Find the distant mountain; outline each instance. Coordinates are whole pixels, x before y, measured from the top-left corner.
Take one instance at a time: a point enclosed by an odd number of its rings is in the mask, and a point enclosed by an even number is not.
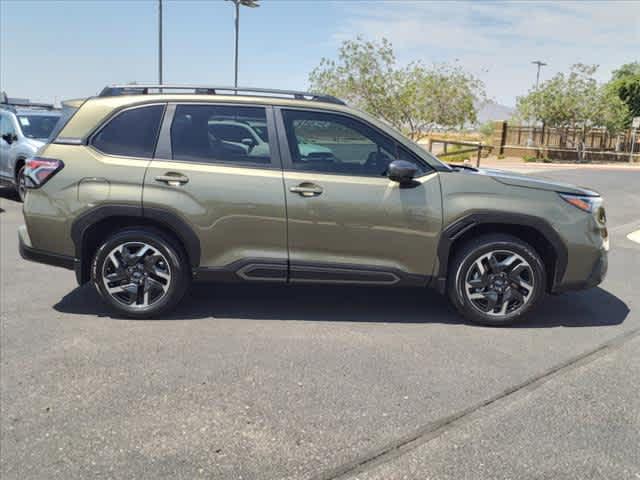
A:
[[[477,106],[478,111],[477,114],[477,124],[483,124],[490,121],[508,120],[515,114],[515,108],[510,107],[491,101],[487,101]]]

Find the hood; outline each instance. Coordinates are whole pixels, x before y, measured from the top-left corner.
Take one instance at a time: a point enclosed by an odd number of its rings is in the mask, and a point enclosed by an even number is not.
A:
[[[528,188],[581,195],[590,196],[599,196],[598,192],[566,183],[553,181],[548,179],[540,178],[512,172],[494,169],[486,169],[480,168],[474,174],[486,175],[499,182],[507,185]]]
[[[41,139],[25,138],[24,141],[25,144],[35,149],[39,149],[41,147],[46,144],[46,139]]]

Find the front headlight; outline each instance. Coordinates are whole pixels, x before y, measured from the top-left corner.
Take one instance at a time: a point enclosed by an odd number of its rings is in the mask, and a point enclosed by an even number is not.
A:
[[[592,213],[596,211],[602,204],[602,197],[598,196],[594,196],[578,195],[571,194],[559,193],[560,197],[572,205],[588,213]]]

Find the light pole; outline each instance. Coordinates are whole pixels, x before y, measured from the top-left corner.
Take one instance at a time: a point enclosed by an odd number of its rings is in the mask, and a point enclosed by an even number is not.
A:
[[[158,76],[159,84],[162,85],[163,81],[163,9],[162,0],[158,0]]]
[[[240,6],[244,6],[248,7],[253,8],[259,7],[258,2],[260,0],[228,0],[234,2],[235,12],[235,44],[234,67],[234,87],[237,88],[238,86],[238,54],[239,32],[239,18]]]

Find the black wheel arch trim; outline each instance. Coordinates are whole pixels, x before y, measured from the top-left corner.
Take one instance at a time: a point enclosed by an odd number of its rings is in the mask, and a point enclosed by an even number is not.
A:
[[[553,282],[548,287],[550,291],[554,291],[556,286],[560,283],[566,270],[568,259],[568,249],[557,232],[546,220],[539,217],[523,214],[486,210],[478,210],[470,213],[454,221],[443,229],[437,251],[439,263],[439,269],[437,273],[437,283],[436,288],[443,294],[446,289],[446,280],[448,272],[448,266],[451,248],[457,239],[472,228],[482,225],[493,224],[498,224],[529,227],[535,230],[545,238],[551,245],[556,255],[556,261]]]
[[[167,228],[180,239],[187,253],[192,268],[198,267],[200,263],[201,251],[200,241],[191,227],[175,213],[159,208],[146,208],[134,205],[119,205],[101,205],[86,211],[75,220],[71,227],[71,236],[75,249],[75,257],[81,261],[89,259],[83,259],[82,251],[84,246],[86,232],[92,226],[99,222],[111,217],[119,217],[140,218],[154,221]],[[81,274],[78,283],[84,283],[87,279]]]

